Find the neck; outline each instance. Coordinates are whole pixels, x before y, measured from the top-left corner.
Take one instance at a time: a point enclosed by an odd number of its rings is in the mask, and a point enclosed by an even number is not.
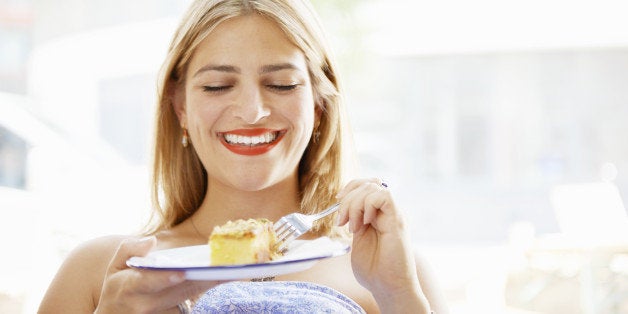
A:
[[[214,226],[223,224],[229,220],[256,218],[264,218],[275,221],[284,215],[289,213],[298,211],[300,205],[298,187],[298,181],[294,175],[294,179],[290,178],[276,184],[260,190],[252,191],[244,191],[222,183],[210,180],[205,198],[197,211],[192,217],[192,221],[198,231],[204,236],[209,235]]]

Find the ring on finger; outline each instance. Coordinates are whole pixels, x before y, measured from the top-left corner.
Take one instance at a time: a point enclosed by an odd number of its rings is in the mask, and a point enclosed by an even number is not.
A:
[[[385,188],[388,188],[389,186],[387,182],[385,180],[381,179],[380,180],[380,185]]]
[[[188,314],[192,312],[192,301],[188,299],[183,302],[176,305],[180,313],[183,314]]]

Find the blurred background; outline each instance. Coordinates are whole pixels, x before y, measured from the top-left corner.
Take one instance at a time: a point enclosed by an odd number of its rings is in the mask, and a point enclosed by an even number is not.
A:
[[[628,196],[628,23],[624,1],[385,0],[313,0],[339,61],[359,164],[359,176],[385,177],[409,219],[414,243],[431,264],[453,313],[628,313],[628,220],[624,201]],[[4,257],[0,261],[0,313],[33,313],[65,254],[81,242],[100,235],[137,232],[149,214],[148,166],[157,74],[176,24],[190,0],[0,0],[0,214],[0,242]]]

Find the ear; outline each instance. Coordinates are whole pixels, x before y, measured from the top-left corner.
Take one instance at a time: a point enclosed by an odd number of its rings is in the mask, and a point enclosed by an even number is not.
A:
[[[321,122],[321,117],[323,113],[324,107],[322,100],[319,100],[315,105],[315,111],[314,130],[317,130]]]
[[[185,95],[184,84],[180,84],[176,82],[170,81],[167,89],[168,95],[171,101],[171,104],[178,118],[180,125],[185,125],[184,121],[186,121],[187,116],[186,118]]]

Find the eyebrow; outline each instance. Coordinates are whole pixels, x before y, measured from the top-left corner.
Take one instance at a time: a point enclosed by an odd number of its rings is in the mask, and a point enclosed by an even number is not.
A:
[[[231,73],[241,73],[240,69],[234,66],[226,65],[215,65],[209,64],[211,65],[206,65],[200,68],[193,76],[194,78],[204,72],[211,71],[215,71]]]
[[[242,73],[239,67],[228,65],[216,65],[210,64],[202,67],[196,71],[193,77],[197,76],[204,72],[210,71],[214,71],[230,73]],[[289,70],[301,70],[297,66],[291,63],[281,63],[275,64],[265,65],[260,68],[259,74],[265,74],[279,71],[288,69]]]
[[[259,72],[260,74],[264,74],[288,69],[291,70],[300,70],[297,66],[291,63],[282,63],[278,64],[273,64],[262,66],[262,67]]]

